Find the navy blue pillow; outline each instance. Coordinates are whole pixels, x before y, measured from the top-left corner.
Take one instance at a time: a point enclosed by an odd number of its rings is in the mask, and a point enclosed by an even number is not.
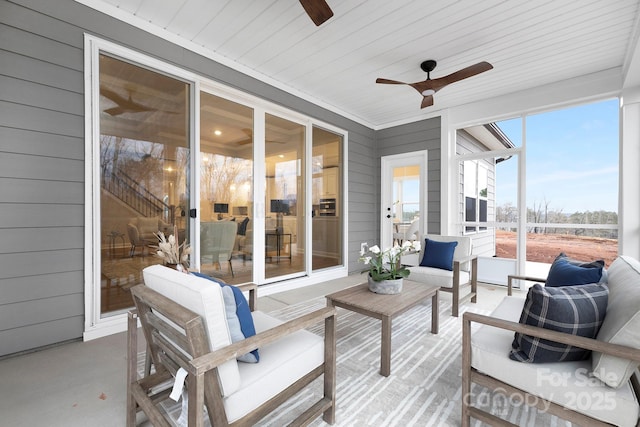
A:
[[[552,287],[598,283],[602,277],[602,267],[596,267],[591,265],[587,267],[580,266],[573,263],[565,257],[558,257],[553,263],[550,269],[545,285],[548,287]]]
[[[242,222],[238,225],[238,229],[237,234],[240,235],[246,235],[246,231],[249,220],[249,218],[247,217],[245,217]]]
[[[424,255],[421,261],[420,266],[437,268],[452,271],[453,269],[453,260],[455,249],[458,243],[457,241],[449,242],[441,242],[429,239],[425,239]]]
[[[218,280],[202,273],[196,272],[191,272],[191,274],[207,279],[219,284],[222,287],[229,287],[232,289],[235,301],[236,309],[236,314],[240,323],[241,331],[245,338],[256,335],[255,327],[249,305],[241,290],[235,286],[231,286],[220,280]],[[259,361],[259,355],[258,348],[250,352],[255,356],[255,362]]]
[[[554,261],[563,259],[571,264],[582,267],[587,268],[605,268],[605,263],[604,259],[600,259],[592,261],[582,261],[571,258],[563,252],[561,252]]]
[[[595,339],[606,314],[608,299],[608,289],[605,285],[597,284],[557,287],[549,288],[536,284],[529,289],[520,319],[520,323]],[[590,351],[583,349],[519,333],[515,333],[514,339],[509,356],[512,360],[534,363],[545,363],[584,360],[590,356]]]

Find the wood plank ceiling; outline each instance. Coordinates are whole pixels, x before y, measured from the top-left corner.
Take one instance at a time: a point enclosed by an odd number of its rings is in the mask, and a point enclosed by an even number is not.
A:
[[[87,5],[176,40],[183,40],[186,45],[212,52],[212,58],[221,58],[245,72],[377,129],[430,116],[439,110],[607,70],[622,77],[630,62],[638,34],[639,0],[431,0],[427,2],[412,0],[328,0],[335,16],[317,28],[296,0],[77,0]],[[375,84],[376,77],[381,77],[408,82],[424,80],[426,75],[418,66],[424,59],[435,59],[439,63],[431,78],[440,77],[481,61],[487,61],[494,65],[493,70],[446,87],[436,94],[434,106],[420,110],[421,97],[412,87]]]

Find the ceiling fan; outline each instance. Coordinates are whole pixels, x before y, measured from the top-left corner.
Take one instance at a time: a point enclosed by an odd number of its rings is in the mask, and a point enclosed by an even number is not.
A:
[[[117,106],[105,110],[103,111],[112,116],[117,116],[126,113],[135,113],[151,111],[158,111],[157,109],[143,105],[143,104],[136,102],[132,100],[132,89],[127,89],[129,95],[127,99],[105,86],[100,86],[100,94],[114,102]]]
[[[426,60],[419,65],[423,71],[427,72],[427,79],[423,81],[412,83],[408,83],[382,78],[376,79],[376,83],[385,84],[402,84],[411,86],[419,92],[423,97],[421,108],[425,108],[433,105],[434,101],[433,96],[437,91],[448,85],[484,72],[492,69],[494,67],[489,63],[484,61],[467,67],[443,77],[434,79],[430,79],[430,74],[435,68],[438,63],[434,60]]]
[[[333,13],[331,9],[325,0],[299,0],[305,10],[316,26],[319,26],[332,17]]]

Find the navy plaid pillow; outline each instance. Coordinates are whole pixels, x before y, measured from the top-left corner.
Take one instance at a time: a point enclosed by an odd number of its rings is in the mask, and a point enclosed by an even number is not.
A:
[[[601,284],[593,284],[546,288],[537,283],[529,289],[521,317],[520,323],[595,339],[605,316],[608,300],[608,288]],[[583,360],[590,356],[590,351],[580,348],[518,333],[516,332],[509,357],[514,360],[523,362],[542,363]]]

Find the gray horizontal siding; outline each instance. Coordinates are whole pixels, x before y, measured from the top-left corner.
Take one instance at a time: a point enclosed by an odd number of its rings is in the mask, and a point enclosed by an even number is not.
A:
[[[33,275],[14,278],[0,279],[0,288],[2,291],[0,294],[0,304],[2,305],[35,300],[45,300],[49,298],[64,295],[72,295],[78,292],[78,283],[81,283],[83,279],[83,271],[74,271],[58,273],[51,273],[40,275]]]
[[[4,127],[0,127],[0,141],[2,141],[2,151],[6,153],[16,153],[45,156],[50,157],[57,157],[84,161],[84,139],[79,137],[71,137],[21,129]]]
[[[11,354],[34,348],[34,343],[38,343],[38,347],[50,345],[72,340],[77,339],[76,331],[83,329],[83,316],[73,316],[54,319],[40,323],[26,325],[6,330],[0,331],[0,354]],[[31,307],[24,308],[32,311]]]
[[[488,229],[490,230],[467,233],[466,235],[472,238],[473,244],[473,253],[477,255],[488,256],[494,256],[496,239],[495,234],[495,229]],[[488,199],[488,220],[491,221],[495,218],[495,166],[493,162],[487,159],[478,161],[487,168],[488,174],[487,181],[488,187],[487,201]],[[463,130],[457,132],[457,142],[456,153],[461,154],[476,153],[482,151],[486,151],[486,147],[478,142],[473,136]],[[457,214],[460,222],[464,220],[465,205],[464,196],[464,166],[458,164],[459,176],[458,199],[459,212]]]
[[[350,273],[361,271],[362,267],[358,260],[361,242],[372,241],[377,238],[378,231],[377,205],[379,204],[377,192],[372,187],[372,182],[376,182],[376,176],[380,174],[375,147],[375,134],[372,130],[361,128],[354,132],[350,132],[348,149],[349,169],[348,183],[349,187],[349,233],[347,237],[347,248],[349,256],[347,268]]]
[[[377,131],[379,156],[385,156],[425,150],[428,150],[427,181],[428,198],[427,203],[427,233],[440,234],[441,214],[440,198],[441,170],[440,160],[441,156],[441,132],[440,117],[421,121]],[[378,173],[376,184],[376,190],[379,197],[380,177]],[[380,161],[377,168],[380,169]],[[376,212],[380,209],[378,205]]]

